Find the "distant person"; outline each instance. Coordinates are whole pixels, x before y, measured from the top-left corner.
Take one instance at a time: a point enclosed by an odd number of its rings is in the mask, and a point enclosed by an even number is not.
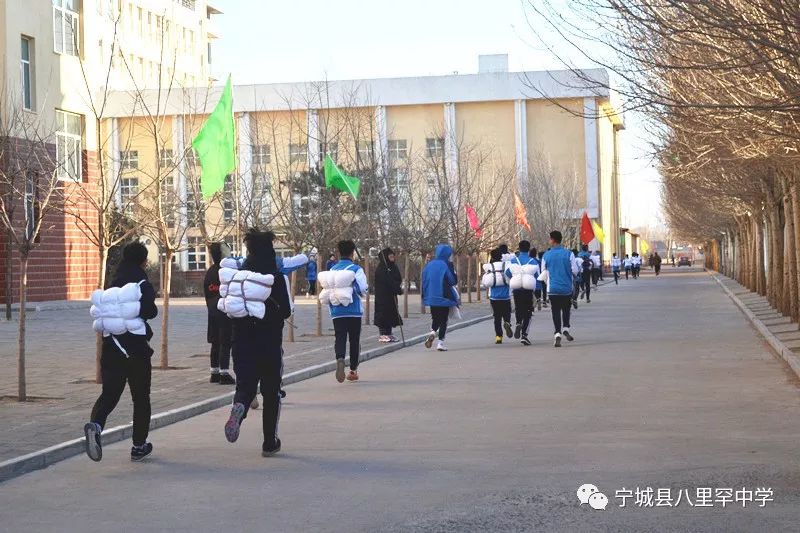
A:
[[[337,260],[335,254],[330,254],[325,266],[325,270],[327,271],[331,270],[333,266],[337,263]]]
[[[256,396],[259,385],[263,399],[262,424],[263,437],[262,456],[268,457],[280,451],[281,443],[277,431],[280,414],[283,357],[282,336],[285,320],[291,316],[291,308],[289,290],[285,277],[281,275],[273,243],[275,238],[274,233],[251,230],[244,236],[248,254],[241,269],[265,275],[272,275],[273,283],[270,296],[265,303],[265,312],[262,319],[251,316],[232,319],[233,329],[233,353],[234,367],[237,377],[236,389],[229,417],[224,427],[225,438],[230,442],[238,440],[242,421],[246,418],[250,407]]]
[[[544,254],[542,267],[546,270],[549,279],[548,290],[554,327],[554,347],[561,347],[562,336],[572,342],[574,338],[570,332],[570,321],[571,303],[573,291],[573,279],[577,271],[574,254],[561,246],[562,236],[561,231],[551,231],[550,237],[551,248]]]
[[[315,296],[317,291],[316,292],[317,278],[317,258],[316,253],[313,252],[308,255],[308,262],[306,266],[306,280],[308,283],[308,290],[307,297]]]
[[[426,338],[424,346],[430,350],[434,341],[438,337],[436,348],[439,351],[447,351],[445,341],[450,309],[460,305],[459,296],[455,288],[458,282],[454,265],[451,261],[452,249],[450,245],[442,243],[436,246],[433,257],[425,266],[422,273],[422,296],[424,304],[430,308],[432,322],[431,331]]]
[[[627,254],[625,254],[623,261],[623,265],[625,272],[626,280],[628,280],[630,275],[632,274],[633,262],[631,257]]]
[[[571,252],[573,255],[573,273],[574,271],[573,280],[574,286],[572,298],[572,304],[574,309],[578,309],[578,301],[581,290],[583,286],[583,258],[578,256],[579,253],[577,249],[572,249]]]
[[[401,273],[396,263],[395,254],[391,248],[386,248],[379,253],[379,263],[376,269],[374,281],[375,285],[374,314],[374,324],[379,328],[379,343],[393,343],[399,340],[392,333],[393,328],[402,326],[402,319],[399,312],[397,297],[403,294],[403,281]]]
[[[622,263],[621,259],[618,257],[616,252],[612,253],[611,266],[615,284],[618,285]]]
[[[595,250],[590,257],[592,261],[592,286],[597,287],[598,282],[602,277],[602,258],[599,251]]]
[[[329,305],[331,317],[334,325],[335,339],[336,379],[340,384],[346,380],[353,382],[359,379],[358,371],[360,354],[360,340],[363,311],[361,299],[367,293],[368,287],[367,279],[363,269],[353,261],[356,248],[355,243],[351,240],[342,240],[337,244],[340,260],[329,270],[336,271],[352,271],[355,275],[352,287],[352,301],[347,305]],[[345,376],[345,355],[349,344],[349,371]]]
[[[505,271],[506,265],[502,258],[503,254],[498,247],[490,252],[490,262],[483,266],[484,273],[481,282],[482,286],[488,290],[490,303],[494,320],[495,344],[502,344],[503,336],[503,329],[509,338],[513,336],[511,324],[511,296]]]
[[[634,252],[632,258],[632,270],[633,278],[638,279],[641,268],[642,263],[642,259],[638,252]]]
[[[658,276],[659,275],[661,270],[662,260],[661,256],[660,256],[657,251],[654,255],[653,260],[653,264],[656,276]]]
[[[233,385],[237,382],[230,374],[229,370],[230,366],[232,335],[232,328],[231,319],[217,307],[220,297],[219,291],[220,283],[219,273],[221,260],[230,254],[230,248],[224,243],[216,242],[210,244],[209,249],[213,264],[206,272],[204,280],[204,294],[208,312],[207,341],[211,346],[210,351],[210,382],[225,385]]]
[[[591,296],[592,274],[594,267],[594,262],[590,253],[588,250],[588,245],[582,245],[582,249],[578,256],[581,260],[581,289],[580,298],[585,299],[587,303],[591,303],[590,294]]]
[[[158,312],[155,302],[155,291],[148,279],[146,271],[148,251],[144,244],[137,241],[126,245],[122,253],[122,258],[110,287],[122,288],[130,284],[137,284],[140,294],[137,328],[117,335],[104,330],[103,334],[100,367],[102,379],[102,391],[91,412],[90,421],[84,427],[86,453],[93,461],[100,461],[102,457],[101,433],[105,426],[108,417],[117,405],[127,383],[130,389],[133,403],[133,419],[132,446],[130,456],[132,461],[140,461],[152,453],[153,445],[147,441],[151,415],[150,393],[151,389],[151,357],[154,352],[149,343],[153,333],[147,321],[156,317]],[[121,307],[112,311],[108,318],[122,319],[124,315]],[[125,320],[126,324],[134,320]]]
[[[675,258],[674,254],[670,254],[670,260],[673,268],[674,266],[675,268]]]
[[[547,281],[541,281],[537,280],[541,285],[541,301],[542,305],[539,308],[540,311],[542,307],[547,308],[548,306],[547,285]],[[538,257],[540,269],[543,258],[545,251],[538,251]]]

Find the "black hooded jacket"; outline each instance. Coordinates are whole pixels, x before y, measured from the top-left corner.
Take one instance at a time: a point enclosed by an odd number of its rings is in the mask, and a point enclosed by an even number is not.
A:
[[[139,317],[145,321],[146,335],[137,335],[129,332],[114,336],[130,357],[150,357],[154,352],[148,342],[154,334],[147,321],[157,317],[158,311],[155,302],[155,291],[146,273],[140,266],[123,261],[119,266],[110,287],[121,287],[129,283],[138,283],[143,280],[140,286],[142,295],[140,302],[140,310]],[[119,348],[111,336],[103,338],[104,348],[119,352]]]
[[[403,323],[399,313],[396,296],[403,294],[402,283],[402,276],[395,262],[387,258],[394,253],[389,247],[379,253],[379,264],[375,273],[375,300],[374,323],[379,327],[397,327]]]

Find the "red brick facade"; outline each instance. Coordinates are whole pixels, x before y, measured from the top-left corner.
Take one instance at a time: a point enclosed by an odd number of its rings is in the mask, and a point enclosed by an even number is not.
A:
[[[64,198],[69,198],[70,212],[79,210],[83,219],[94,227],[98,224],[97,213],[85,198],[86,194],[97,194],[96,152],[83,152],[83,181],[80,185],[63,181],[63,193],[53,196],[59,208],[49,210],[42,224],[39,242],[30,254],[28,274],[28,300],[33,302],[54,300],[87,299],[96,286],[99,263],[97,248],[86,238],[76,224],[73,215],[63,212]],[[0,303],[6,303],[5,286],[5,273],[6,254],[11,254],[12,264],[12,302],[18,302],[18,277],[14,274],[18,269],[18,253],[7,241],[7,237],[4,233],[0,238]]]

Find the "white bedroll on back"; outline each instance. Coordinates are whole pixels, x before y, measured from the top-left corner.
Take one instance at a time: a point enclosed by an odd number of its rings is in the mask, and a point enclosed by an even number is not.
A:
[[[513,263],[508,266],[512,274],[509,286],[513,290],[523,289],[528,290],[535,290],[536,284],[536,277],[539,271],[538,265],[532,264],[521,265],[517,263]]]
[[[484,288],[498,287],[507,285],[507,281],[505,275],[505,264],[502,262],[485,263],[483,266],[484,273],[481,280],[481,283]]]
[[[348,306],[353,302],[353,285],[355,281],[355,273],[351,270],[331,270],[318,273],[318,279],[322,287],[319,296],[320,302],[324,304]]]
[[[128,332],[139,335],[146,335],[145,321],[139,317],[140,309],[141,289],[140,285],[144,280],[137,283],[129,283],[121,287],[112,287],[106,290],[98,289],[93,292],[91,297],[92,305],[90,309],[90,315],[94,318],[93,329],[105,337],[112,335],[122,335]]]
[[[219,276],[220,280],[220,298],[217,305],[218,309],[232,318],[241,318],[252,316],[260,319],[264,318],[266,310],[265,302],[269,299],[274,281],[274,276],[270,274],[262,274],[246,270],[239,270],[240,262],[233,258],[225,258],[220,264]]]

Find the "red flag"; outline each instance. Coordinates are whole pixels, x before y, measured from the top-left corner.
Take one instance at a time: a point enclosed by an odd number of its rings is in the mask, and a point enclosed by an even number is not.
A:
[[[516,223],[525,228],[529,232],[531,232],[531,228],[527,220],[527,216],[526,209],[519,195],[515,191],[514,196],[514,206]]]
[[[590,220],[587,212],[584,212],[581,222],[580,235],[581,240],[584,244],[588,244],[590,242],[595,238],[595,234]]]
[[[482,236],[482,232],[476,211],[469,204],[465,204],[465,209],[468,221],[471,228],[475,233],[476,237],[479,238]]]

